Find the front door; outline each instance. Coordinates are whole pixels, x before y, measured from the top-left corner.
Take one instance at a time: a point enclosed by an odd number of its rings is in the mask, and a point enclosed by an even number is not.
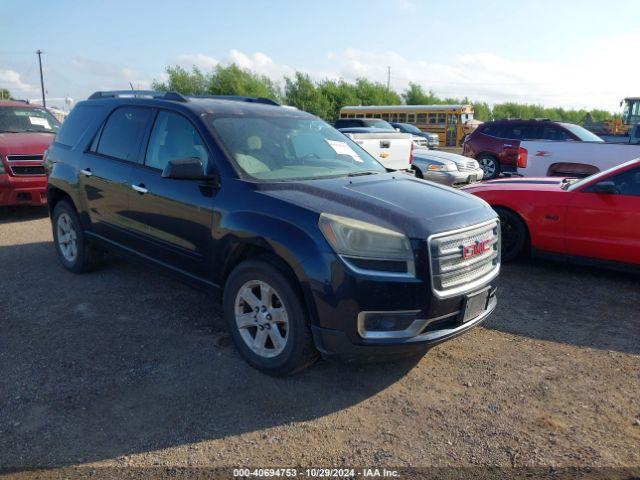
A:
[[[594,193],[592,185],[574,195],[567,216],[567,244],[568,254],[573,255],[627,263],[640,264],[640,168],[634,168],[601,180],[614,181],[617,193]]]
[[[153,113],[153,109],[138,107],[119,107],[111,113],[87,152],[82,155],[79,166],[80,172],[79,179],[80,185],[92,225],[92,232],[119,243],[127,244],[128,204],[130,186],[129,182],[132,168],[140,159],[141,145]]]
[[[181,114],[162,110],[157,114],[150,136],[143,163],[134,167],[131,176],[131,185],[129,207],[132,227],[140,240],[135,250],[173,267],[199,277],[207,277],[210,263],[211,230],[214,200],[216,191],[213,185],[200,181],[167,179],[160,175],[170,159],[199,158],[206,166],[209,155],[201,136],[191,122]]]

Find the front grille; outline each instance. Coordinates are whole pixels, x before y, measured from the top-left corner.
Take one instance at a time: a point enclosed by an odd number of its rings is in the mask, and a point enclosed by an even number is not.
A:
[[[23,165],[17,166],[19,165],[12,165],[10,168],[14,176],[20,176],[41,175],[45,175],[45,169],[43,165],[28,165],[30,166]]]
[[[414,144],[419,148],[424,148],[428,147],[428,144],[426,139],[421,137],[416,137],[418,138],[414,138]]]
[[[458,170],[463,172],[468,171],[472,171],[477,169],[475,161],[469,161],[465,163],[462,162],[457,164],[458,168]]]
[[[14,155],[7,155],[7,158],[6,156],[8,162],[29,161],[43,161],[43,154],[35,155],[34,155],[12,154]]]
[[[497,220],[460,230],[435,235],[429,238],[429,246],[432,274],[432,285],[435,292],[442,296],[447,296],[473,289],[497,275],[500,264],[500,229],[499,224]],[[465,248],[467,253],[467,258],[465,258]]]

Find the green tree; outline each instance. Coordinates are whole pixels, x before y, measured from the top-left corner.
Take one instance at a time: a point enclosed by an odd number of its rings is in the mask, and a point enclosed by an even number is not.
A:
[[[171,66],[166,69],[167,81],[153,81],[153,88],[163,91],[176,91],[180,93],[191,95],[203,95],[207,94],[218,95],[237,95],[269,98],[277,100],[281,97],[277,86],[268,78],[232,64],[228,66],[217,65],[209,74],[203,73],[200,69],[194,66],[190,72],[179,66]]]
[[[11,100],[12,98],[12,97],[8,89],[4,88],[0,88],[0,100]]]
[[[216,95],[235,95],[270,98],[274,100],[279,100],[280,94],[276,85],[266,76],[257,74],[246,69],[241,68],[234,63],[226,67],[219,65],[216,66],[214,72],[208,77],[208,93]]]
[[[300,72],[296,72],[293,78],[289,77],[285,77],[284,96],[284,100],[286,104],[318,116],[326,120],[331,120],[333,116],[333,110],[331,101],[319,90],[308,74]]]
[[[179,66],[168,66],[165,71],[168,77],[165,82],[157,81],[153,82],[152,87],[157,90],[164,91],[174,91],[188,95],[202,95],[207,93],[208,89],[208,79],[195,65],[190,72]]]
[[[356,79],[355,90],[360,105],[396,105],[402,103],[402,98],[398,93],[392,90],[387,90],[386,85],[380,84],[382,83],[371,82],[363,78]]]

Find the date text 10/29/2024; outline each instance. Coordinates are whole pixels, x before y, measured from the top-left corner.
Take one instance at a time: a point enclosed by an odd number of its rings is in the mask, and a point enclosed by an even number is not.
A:
[[[292,468],[239,468],[233,470],[233,478],[266,478],[270,477],[281,478],[287,477],[292,478],[355,478],[359,477],[364,478],[399,478],[399,471],[383,468],[363,468],[359,469],[347,468],[306,468],[302,469]]]

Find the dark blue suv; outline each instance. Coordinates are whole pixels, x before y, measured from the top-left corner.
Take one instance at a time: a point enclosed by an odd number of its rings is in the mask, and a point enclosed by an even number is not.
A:
[[[63,266],[73,272],[88,272],[109,249],[140,259],[195,285],[222,292],[224,317],[235,345],[248,363],[269,374],[284,375],[304,368],[321,353],[328,356],[400,356],[424,353],[428,347],[461,333],[482,322],[496,306],[495,282],[500,266],[500,229],[496,214],[483,200],[394,171],[388,171],[356,144],[317,117],[264,99],[237,97],[185,97],[175,92],[97,92],[73,109],[47,153],[46,166],[49,175],[47,192],[56,250]]]

